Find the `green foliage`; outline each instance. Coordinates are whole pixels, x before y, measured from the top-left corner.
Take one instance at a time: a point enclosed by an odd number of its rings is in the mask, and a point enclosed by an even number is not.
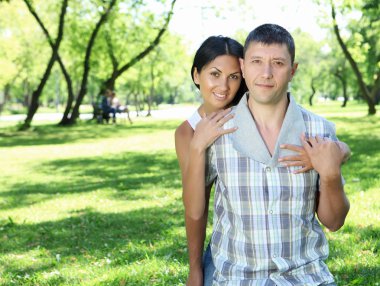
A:
[[[90,68],[89,81],[87,90],[89,95],[85,99],[84,103],[92,102],[99,93],[101,85],[112,75],[115,62],[111,60],[111,51],[118,68],[126,64],[148,47],[156,36],[163,23],[172,1],[156,1],[122,1],[117,4],[97,37],[90,61]],[[35,20],[30,14],[22,1],[10,1],[10,3],[1,3],[0,16],[0,63],[4,72],[0,74],[0,93],[7,84],[11,86],[10,97],[13,102],[25,102],[39,82],[51,50],[44,35]],[[65,22],[64,37],[59,52],[65,66],[70,75],[73,82],[74,93],[78,92],[81,82],[83,71],[83,62],[88,41],[97,21],[107,5],[106,1],[96,0],[80,1],[74,0],[69,2]],[[167,74],[176,74],[168,84],[168,77],[157,80],[160,93],[167,92],[159,98],[167,101],[171,93],[182,89],[181,84],[189,77],[182,72],[183,66],[171,63],[187,60],[184,53],[186,49],[177,36],[170,36],[175,42],[172,49],[168,43],[167,46],[173,51],[169,58],[167,54],[156,63],[161,66],[155,70],[171,70]],[[63,75],[59,76],[60,70],[56,64],[43,92],[40,103],[44,105],[55,100],[59,96],[62,103],[66,103],[67,89]],[[57,35],[57,14],[60,8],[60,2],[35,0],[33,6],[53,38]],[[141,77],[129,84],[129,78],[136,79],[136,72],[131,69],[116,82],[116,89],[120,88],[122,93],[127,94],[138,92],[141,99],[150,92]],[[133,89],[129,90],[130,85]],[[165,73],[161,72],[159,76]]]
[[[43,72],[47,62],[50,48],[44,44],[45,40],[44,36],[32,17],[26,10],[25,5],[20,1],[11,1],[11,3],[2,3],[0,11],[0,60],[2,71],[0,74],[0,88],[7,84],[11,84],[15,88],[13,93],[14,99],[22,99],[23,93],[27,90],[28,86],[32,86],[36,85]]]
[[[321,82],[323,71],[326,64],[326,55],[321,51],[322,47],[322,43],[316,41],[308,34],[298,29],[292,33],[296,44],[296,58],[295,60],[298,64],[296,75],[292,81],[292,93],[297,97],[300,102],[306,102],[313,92],[311,87],[319,88]]]
[[[28,131],[16,132],[16,126],[0,124],[0,156],[5,164],[1,164],[0,189],[0,285],[184,285],[188,274],[186,240],[183,217],[180,173],[174,149],[174,130],[181,121],[158,121],[154,119],[139,118],[133,125],[98,125],[91,122],[83,122],[71,128],[65,128],[41,124]],[[349,144],[353,154],[351,160],[343,166],[343,173],[346,183],[345,188],[351,203],[351,209],[344,227],[336,233],[327,233],[330,244],[330,257],[327,262],[337,281],[338,286],[355,285],[377,285],[379,279],[380,203],[378,199],[380,154],[379,150],[380,136],[379,116],[366,117],[366,106],[352,103],[349,108],[343,110],[335,103],[314,106],[312,110],[336,123],[339,138]]]
[[[342,13],[346,13],[345,17],[348,19],[348,23],[346,27],[350,34],[346,38],[349,49],[354,58],[360,66],[365,78],[366,82],[371,85],[377,70],[379,71],[378,63],[380,63],[380,41],[379,37],[380,29],[380,19],[379,17],[380,5],[379,1],[370,0],[360,1],[344,2],[341,8]]]

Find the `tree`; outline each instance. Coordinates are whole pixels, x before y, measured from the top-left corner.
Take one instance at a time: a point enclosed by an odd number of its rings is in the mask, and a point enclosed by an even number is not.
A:
[[[110,57],[112,65],[112,72],[110,76],[101,85],[99,94],[101,94],[107,89],[114,89],[116,79],[120,77],[121,75],[147,55],[158,45],[162,36],[166,30],[171,18],[176,0],[172,0],[170,12],[168,13],[166,18],[164,24],[157,34],[155,38],[151,43],[124,65],[121,65],[120,62],[115,55],[112,43],[114,42],[110,39],[110,35],[106,36],[107,43],[107,47],[108,53]],[[84,65],[84,71],[82,81],[81,88],[79,92],[74,106],[72,109],[70,118],[66,112],[60,123],[60,124],[65,125],[70,125],[75,123],[79,116],[79,109],[87,90],[86,86],[87,82],[88,74],[90,67],[89,61],[91,50],[95,43],[90,41],[87,50],[86,57]],[[98,31],[94,30],[93,35],[98,32]],[[89,47],[91,42],[91,48]],[[67,106],[66,110],[69,108]],[[132,5],[136,5],[135,3]]]
[[[145,57],[159,45],[161,38],[165,33],[170,22],[176,0],[172,0],[170,10],[167,14],[164,23],[157,33],[153,41],[146,46],[142,51],[137,52],[137,55],[133,56],[127,63],[122,64],[116,55],[113,46],[114,40],[111,33],[107,34],[106,38],[107,46],[107,52],[109,56],[112,66],[112,71],[108,78],[104,80],[100,88],[99,94],[103,94],[106,89],[114,90],[116,80],[124,73],[141,60]],[[75,106],[73,113],[76,117],[72,115],[68,123],[74,123],[80,113],[75,109],[79,109],[79,106]],[[134,45],[132,41],[130,45]],[[61,120],[64,121],[65,119]]]
[[[347,82],[348,77],[348,73],[346,65],[346,61],[345,61],[335,69],[334,73],[333,73],[335,77],[337,77],[341,84],[342,90],[343,99],[344,99],[341,107],[346,107],[348,99],[348,80]]]
[[[32,5],[30,1],[28,1],[24,0],[25,4],[26,4],[28,9],[31,14],[35,19],[39,25],[48,41],[49,44],[52,50],[52,51],[56,53],[56,59],[58,62],[67,84],[68,98],[68,102],[72,102],[74,97],[72,85],[72,81],[68,72],[58,52],[58,50],[55,43],[45,25],[41,19]],[[69,1],[64,1],[63,4],[67,8],[68,3],[67,2]],[[62,30],[64,23],[64,19],[62,19],[62,23],[60,20],[60,25],[62,25]],[[25,128],[29,127],[30,123],[29,121],[29,124],[23,127]],[[33,117],[34,113],[33,115],[30,117]]]
[[[31,100],[30,105],[28,109],[27,116],[24,122],[20,127],[20,129],[25,129],[29,128],[33,118],[39,106],[39,98],[41,95],[44,87],[50,75],[54,63],[57,59],[59,47],[63,37],[64,21],[65,16],[67,7],[68,0],[63,0],[59,19],[59,23],[58,34],[55,42],[51,42],[52,50],[52,54],[50,58],[43,76],[36,90],[33,91]],[[24,0],[24,1],[28,8],[31,13],[38,19],[37,15],[31,4],[30,0]]]
[[[333,22],[333,28],[338,42],[344,54],[351,66],[353,70],[357,80],[361,96],[367,102],[369,115],[373,115],[376,113],[375,102],[375,96],[379,93],[380,89],[380,41],[378,36],[380,31],[380,19],[378,18],[379,4],[378,0],[360,1],[345,1],[341,8],[343,11],[357,9],[361,12],[360,20],[352,20],[346,29],[350,32],[350,38],[345,41],[342,36],[341,29],[338,24],[337,17],[337,10],[332,0],[330,0],[331,10],[331,15]],[[361,54],[361,60],[360,58],[359,54]]]
[[[51,54],[50,48],[46,46],[44,36],[40,29],[34,25],[35,20],[25,8],[23,1],[11,1],[11,4],[5,3],[0,3],[0,64],[1,68],[0,79],[0,86],[3,90],[6,84],[10,84],[9,95],[9,103],[20,103],[25,107],[29,107],[33,90],[37,87],[46,68],[46,66]],[[57,14],[58,19],[60,7],[51,15]],[[43,93],[50,93],[45,85]]]
[[[310,107],[313,103],[313,99],[315,95],[321,88],[320,84],[325,65],[326,57],[325,53],[322,50],[322,44],[314,39],[307,33],[297,29],[293,33],[297,48],[301,52],[297,53],[295,61],[299,64],[297,71],[297,75],[292,82],[292,89],[300,101],[306,97],[307,97]]]
[[[79,116],[79,108],[85,95],[87,91],[87,86],[90,69],[90,59],[93,47],[94,47],[96,37],[102,25],[103,25],[116,2],[116,0],[111,0],[110,4],[104,10],[95,26],[94,30],[92,32],[86,48],[85,58],[83,64],[83,71],[80,89],[76,98],[75,105],[71,111],[71,115],[69,119],[68,115],[69,111],[67,111],[71,109],[71,102],[68,102],[64,115],[60,123],[61,125],[74,124]]]

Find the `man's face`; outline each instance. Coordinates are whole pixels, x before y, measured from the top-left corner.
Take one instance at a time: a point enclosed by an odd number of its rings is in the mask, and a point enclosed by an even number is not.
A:
[[[276,44],[266,45],[256,42],[252,42],[246,51],[244,60],[240,60],[243,76],[249,89],[250,99],[258,103],[266,105],[272,105],[277,103],[286,96],[288,85],[292,78],[297,68],[297,64],[291,64],[291,56],[285,44]]]

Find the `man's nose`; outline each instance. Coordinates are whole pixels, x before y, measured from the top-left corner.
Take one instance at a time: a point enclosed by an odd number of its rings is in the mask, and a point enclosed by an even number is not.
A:
[[[262,76],[265,78],[272,78],[273,76],[273,68],[271,64],[272,63],[266,63],[263,65]]]

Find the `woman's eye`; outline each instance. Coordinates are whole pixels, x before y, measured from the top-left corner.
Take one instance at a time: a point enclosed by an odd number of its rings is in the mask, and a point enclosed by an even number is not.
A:
[[[238,75],[231,75],[230,78],[236,80],[240,78],[240,76]]]
[[[211,75],[215,77],[219,77],[219,73],[215,72],[211,73]]]

